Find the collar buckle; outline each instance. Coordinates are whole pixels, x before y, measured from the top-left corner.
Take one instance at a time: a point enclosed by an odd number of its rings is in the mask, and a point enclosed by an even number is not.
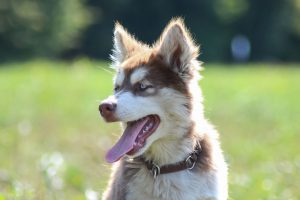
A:
[[[154,178],[155,179],[160,173],[160,167],[156,164],[152,162],[152,165],[151,172]]]
[[[196,161],[193,157],[192,155],[189,155],[185,161],[186,167],[187,169],[191,170],[195,167]]]

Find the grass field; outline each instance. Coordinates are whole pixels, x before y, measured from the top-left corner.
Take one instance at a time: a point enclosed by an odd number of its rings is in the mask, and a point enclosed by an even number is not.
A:
[[[118,124],[104,124],[99,116],[98,107],[99,101],[112,92],[112,73],[107,71],[107,63],[80,60],[72,63],[67,63],[40,61],[0,65],[0,200],[9,199],[52,199],[93,200],[99,198],[106,184],[109,173],[109,166],[103,159],[104,153],[118,136],[120,128]],[[279,65],[263,64],[235,66],[231,68],[225,65],[212,65],[206,64],[203,73],[204,79],[200,82],[205,96],[206,116],[214,123],[221,134],[222,145],[230,168],[229,176],[230,186],[230,199],[239,200],[295,200],[300,199],[300,144],[300,65]]]

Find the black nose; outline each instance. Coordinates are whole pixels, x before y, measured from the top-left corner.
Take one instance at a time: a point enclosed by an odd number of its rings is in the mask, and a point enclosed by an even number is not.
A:
[[[107,118],[112,115],[115,111],[117,106],[116,103],[110,102],[103,102],[105,103],[101,103],[99,106],[99,108],[100,114],[103,116],[101,117]]]

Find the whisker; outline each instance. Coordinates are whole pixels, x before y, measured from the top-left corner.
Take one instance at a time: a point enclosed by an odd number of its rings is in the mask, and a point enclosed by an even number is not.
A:
[[[131,168],[135,169],[140,168],[143,166],[141,165],[127,164],[124,166],[127,168]]]
[[[95,67],[98,69],[100,69],[110,74],[111,75],[115,74],[114,73],[114,71],[112,71],[108,70],[112,68],[107,69],[107,68],[100,66]]]

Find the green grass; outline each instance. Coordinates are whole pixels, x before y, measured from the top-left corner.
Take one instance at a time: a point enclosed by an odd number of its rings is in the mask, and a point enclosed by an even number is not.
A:
[[[100,100],[111,94],[112,86],[112,74],[106,71],[108,64],[104,62],[93,62],[86,60],[80,60],[72,63],[37,61],[22,63],[8,64],[0,67],[0,199],[88,199],[88,195],[95,195],[94,191],[100,195],[106,184],[109,174],[109,165],[105,163],[103,157],[106,149],[110,147],[118,135],[120,130],[118,124],[104,124],[100,118],[97,109]],[[300,177],[300,122],[300,65],[284,65],[257,64],[236,66],[232,68],[224,65],[205,65],[206,70],[202,72],[204,79],[200,82],[205,98],[206,116],[214,123],[221,134],[222,146],[229,165],[230,199],[259,200],[272,199],[285,200],[300,199],[299,181]]]

